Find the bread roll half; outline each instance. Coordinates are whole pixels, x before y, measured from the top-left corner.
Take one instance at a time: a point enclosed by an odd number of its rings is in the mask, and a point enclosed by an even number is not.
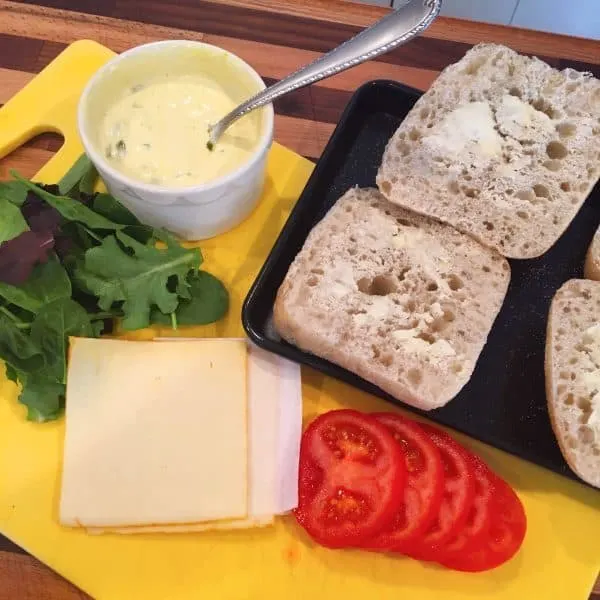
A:
[[[544,254],[563,233],[600,177],[600,81],[590,75],[570,69],[559,71],[538,59],[520,55],[507,47],[482,43],[469,51],[462,60],[446,69],[419,100],[388,143],[377,178],[378,187],[389,200],[404,207],[449,223],[510,258],[532,258]]]
[[[548,324],[546,351],[546,382],[548,407],[553,429],[565,460],[577,475],[590,484],[600,488],[600,282],[584,280],[570,280],[559,289],[552,302]]]
[[[470,378],[493,323],[503,303],[510,277],[509,265],[501,255],[451,227],[421,216],[391,204],[376,190],[354,188],[347,192],[312,230],[290,268],[278,292],[274,309],[274,327],[288,342],[356,373],[407,404],[426,410],[441,407],[454,398]]]

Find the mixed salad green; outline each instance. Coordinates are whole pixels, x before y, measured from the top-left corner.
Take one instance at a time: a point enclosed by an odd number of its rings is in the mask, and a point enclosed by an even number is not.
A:
[[[20,401],[28,408],[28,419],[38,422],[57,419],[64,406],[69,336],[97,337],[110,332],[117,318],[123,330],[138,330],[154,324],[177,326],[206,324],[219,320],[228,310],[229,296],[221,281],[207,272],[198,270],[204,260],[199,249],[186,249],[167,231],[145,225],[111,195],[93,192],[98,174],[84,154],[57,185],[35,184],[13,173],[14,180],[0,183],[0,359],[5,360],[7,377],[21,384]]]

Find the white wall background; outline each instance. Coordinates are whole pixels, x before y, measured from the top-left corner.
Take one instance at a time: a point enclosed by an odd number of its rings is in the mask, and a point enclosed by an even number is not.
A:
[[[600,0],[443,0],[442,15],[480,21],[509,25],[600,40]],[[388,6],[400,6],[406,0],[357,0],[373,4]]]

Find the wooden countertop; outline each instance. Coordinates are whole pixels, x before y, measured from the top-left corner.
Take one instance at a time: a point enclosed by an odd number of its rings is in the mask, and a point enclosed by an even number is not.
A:
[[[268,83],[275,81],[346,39],[382,16],[387,9],[335,0],[192,0],[176,5],[166,0],[44,0],[15,2],[0,0],[0,105],[5,102],[73,41],[84,38],[93,39],[118,52],[151,40],[180,38],[200,40],[219,45],[236,53],[253,65]],[[397,51],[285,98],[276,104],[276,140],[311,159],[318,159],[351,93],[364,81],[380,78],[394,79],[425,90],[441,69],[460,58],[470,45],[482,41],[504,43],[521,52],[535,54],[558,68],[571,67],[592,72],[600,78],[600,42],[457,20],[440,18],[423,36]],[[0,535],[0,600],[80,600],[87,597]],[[16,168],[26,176],[32,175],[61,144],[60,137],[45,133],[0,162],[0,179],[6,179],[8,168]],[[600,600],[600,579],[592,598]]]

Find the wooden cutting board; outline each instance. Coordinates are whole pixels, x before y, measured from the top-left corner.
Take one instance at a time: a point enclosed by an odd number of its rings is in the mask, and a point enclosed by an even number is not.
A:
[[[583,600],[588,597],[600,566],[600,493],[460,436],[456,437],[479,453],[518,490],[528,514],[529,531],[521,553],[510,563],[490,573],[474,575],[456,573],[410,560],[354,551],[331,551],[313,545],[289,517],[280,519],[272,529],[241,532],[124,537],[112,536],[95,537],[59,527],[57,517],[64,421],[41,425],[25,422],[23,408],[17,403],[15,386],[2,378],[0,382],[0,531],[95,598],[111,600],[174,600],[203,597],[225,599],[284,598],[359,598],[432,600],[441,595],[447,600],[474,598],[520,600],[536,596],[549,600]],[[312,163],[276,144],[271,152],[267,186],[260,206],[244,224],[227,234],[201,244],[207,269],[222,278],[232,295],[230,316],[218,324],[180,332],[183,336],[241,336],[240,304],[312,170]],[[94,42],[79,42],[72,45],[0,111],[0,157],[41,131],[60,131],[65,137],[65,146],[38,174],[46,182],[56,181],[82,151],[75,127],[75,109],[80,90],[92,73],[113,54]],[[320,412],[341,406],[368,410],[394,410],[385,403],[310,370],[303,370],[304,413],[307,420]],[[136,333],[139,338],[173,334],[170,330],[153,330]]]

